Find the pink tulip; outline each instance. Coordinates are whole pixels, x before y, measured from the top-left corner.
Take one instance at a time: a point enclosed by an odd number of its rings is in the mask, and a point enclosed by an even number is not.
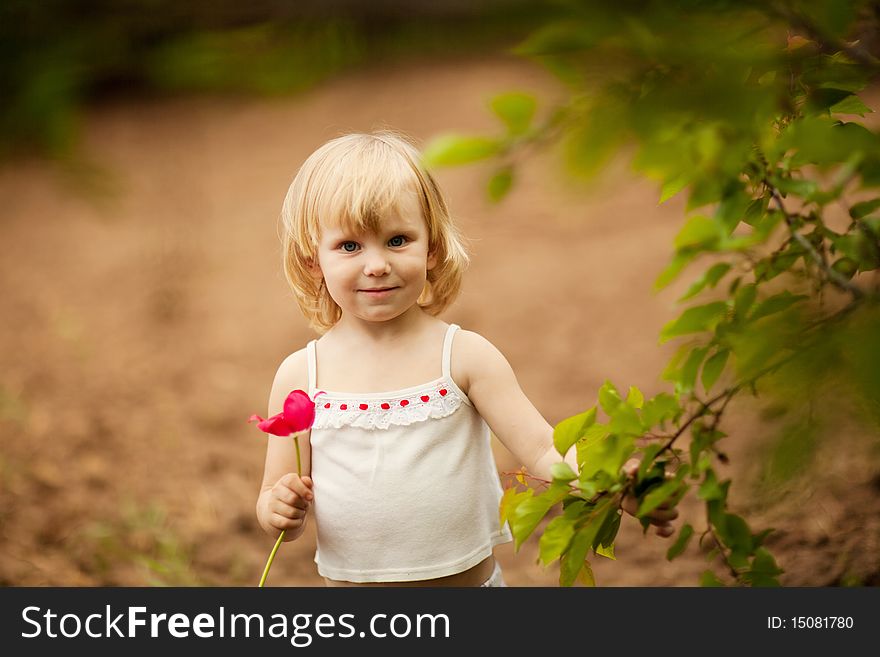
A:
[[[315,405],[306,392],[298,389],[290,392],[284,403],[282,412],[267,419],[254,414],[249,418],[248,422],[258,421],[257,427],[267,433],[279,436],[286,436],[307,430],[312,426],[315,416]]]
[[[259,429],[272,435],[283,436],[293,435],[293,441],[296,448],[296,471],[299,475],[302,471],[300,448],[297,434],[311,428],[315,418],[315,403],[305,391],[298,389],[290,392],[284,402],[282,412],[265,420],[257,415],[252,415],[247,422],[257,421]],[[286,535],[286,530],[282,530],[269,557],[258,587],[263,587],[276,553]],[[315,397],[324,393],[320,390]]]

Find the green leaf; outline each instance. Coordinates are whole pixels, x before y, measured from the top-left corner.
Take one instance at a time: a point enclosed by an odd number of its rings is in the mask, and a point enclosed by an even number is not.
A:
[[[705,176],[694,181],[691,187],[691,192],[685,209],[689,211],[721,200],[724,192],[722,182],[714,176]]]
[[[527,499],[520,503],[509,517],[510,527],[515,539],[515,546],[517,550],[554,505],[561,501],[568,494],[568,485],[557,482],[553,482],[545,492]]]
[[[645,428],[649,429],[668,420],[676,418],[681,412],[681,406],[674,396],[667,393],[660,393],[645,403],[642,413],[642,423]]]
[[[849,214],[854,219],[860,219],[871,214],[873,212],[880,207],[880,198],[876,198],[871,200],[854,204],[850,209]]]
[[[558,481],[563,483],[567,483],[577,478],[578,476],[566,462],[559,462],[551,465],[550,469],[554,481]]]
[[[698,371],[708,351],[708,347],[700,347],[693,350],[682,368],[679,382],[681,390],[685,392],[690,392],[694,388]]]
[[[722,581],[710,570],[706,570],[701,574],[700,581],[700,587],[725,587]]]
[[[872,113],[874,111],[869,107],[857,96],[853,94],[834,104],[830,109],[831,113],[846,114],[856,114],[862,116],[868,113]]]
[[[724,522],[720,524],[716,527],[718,535],[728,547],[735,551],[748,554],[752,549],[752,535],[748,526],[743,518],[735,514],[728,513],[724,515]]]
[[[722,262],[714,265],[695,281],[686,292],[678,301],[684,301],[694,296],[704,289],[707,285],[713,289],[721,279],[732,268],[729,263]]]
[[[591,461],[589,467],[587,464],[589,459],[592,459],[598,448],[597,446],[609,436],[610,432],[608,425],[600,423],[596,423],[587,428],[582,441],[577,441],[576,448],[577,463],[581,468],[581,479],[585,480],[589,478],[596,472]]]
[[[490,200],[494,202],[499,202],[504,198],[512,187],[513,179],[513,170],[509,167],[505,167],[494,173],[490,179],[487,186],[487,190]]]
[[[748,225],[755,226],[767,212],[768,204],[768,199],[761,197],[752,200],[748,206],[743,217],[743,221]]]
[[[539,541],[539,558],[545,566],[558,559],[569,546],[575,533],[575,523],[574,519],[562,515],[553,519],[547,526]]]
[[[520,492],[513,486],[505,489],[499,505],[500,524],[503,525],[507,522],[512,513],[524,500],[533,496],[533,491],[530,489]]]
[[[586,442],[583,449],[578,456],[583,458],[581,466],[581,481],[594,477],[598,473],[603,472],[607,474],[609,478],[616,480],[620,474],[620,469],[625,461],[632,453],[634,442],[634,437],[614,434],[610,434],[602,440],[591,443]]]
[[[553,439],[555,447],[560,455],[564,457],[572,445],[576,443],[579,439],[583,437],[586,430],[595,423],[597,411],[595,406],[585,412],[566,419],[555,426]]]
[[[693,527],[686,522],[682,527],[675,542],[668,550],[666,556],[667,560],[671,561],[672,560],[684,552],[694,532]]]
[[[834,164],[845,162],[856,153],[869,154],[876,153],[880,138],[865,127],[851,122],[845,123],[826,116],[813,116],[792,122],[776,142],[775,149],[783,153],[793,148],[797,151],[791,162],[792,167],[799,167],[812,162],[824,168]],[[793,184],[801,186],[797,189],[791,188],[786,190],[802,196],[811,193],[807,188],[811,182],[815,185],[813,181],[802,180]],[[787,183],[783,183],[780,188],[784,187]]]
[[[660,343],[665,342],[674,337],[697,332],[714,329],[716,324],[723,319],[727,312],[727,305],[723,302],[714,302],[708,304],[689,308],[678,318],[666,324],[660,332]]]
[[[584,586],[591,587],[595,587],[596,585],[594,575],[589,560],[585,559],[577,578]]]
[[[869,271],[880,267],[880,248],[875,238],[864,230],[860,228],[846,235],[840,236],[832,236],[831,240],[835,249],[851,259],[859,263],[859,271]]]
[[[757,286],[754,284],[748,284],[740,287],[737,291],[734,298],[734,311],[736,317],[744,319],[748,311],[754,303],[757,295]]]
[[[588,523],[577,531],[562,559],[560,565],[560,586],[571,586],[580,572],[586,559],[586,555],[593,544],[595,538],[612,506],[610,500],[593,509]]]
[[[659,203],[662,204],[682,191],[691,181],[691,175],[680,174],[664,181],[661,190],[661,195]]]
[[[611,413],[611,420],[609,424],[609,428],[612,433],[637,436],[642,433],[642,423],[637,412],[631,405],[622,403]]]
[[[629,127],[623,120],[626,114],[612,96],[604,95],[584,113],[574,127],[564,134],[562,143],[564,159],[570,173],[585,179],[589,179],[596,175],[607,161],[617,152],[627,136]]]
[[[710,249],[716,247],[719,241],[722,236],[719,230],[719,225],[711,219],[697,214],[689,219],[674,240],[674,245],[678,251],[685,249],[692,248]]]
[[[642,517],[650,513],[666,501],[680,492],[681,482],[678,478],[667,481],[652,489],[645,495],[640,504],[637,512],[637,516]]]
[[[856,275],[856,273],[859,269],[859,263],[852,259],[845,256],[835,261],[830,267],[839,274],[847,278],[851,278]]]
[[[707,360],[703,367],[701,378],[705,391],[707,394],[719,377],[724,368],[730,353],[729,349],[720,349]]]
[[[754,201],[751,195],[745,191],[741,185],[732,185],[718,206],[714,214],[714,219],[719,226],[719,232],[725,238],[732,234],[741,221],[745,221],[752,206]],[[761,212],[760,205],[757,211]]]
[[[654,462],[655,457],[664,447],[658,443],[652,443],[641,449],[642,455],[636,475],[636,481],[634,490],[639,494],[645,491],[648,487],[654,483],[661,483],[665,478],[665,461],[660,461]]]
[[[565,53],[587,49],[594,45],[598,38],[596,26],[578,21],[560,21],[555,22],[544,25],[530,34],[527,39],[514,49],[515,53],[529,56]]]
[[[428,166],[454,166],[473,162],[491,157],[499,153],[501,148],[501,142],[497,139],[479,136],[470,136],[451,134],[437,137],[427,146],[424,152],[424,158]]]
[[[599,402],[602,410],[611,417],[613,413],[622,402],[620,395],[616,388],[611,381],[607,380],[600,389],[598,395]]]
[[[861,224],[877,238],[880,239],[880,217],[868,217],[861,220]]]
[[[614,553],[614,548],[613,544],[606,547],[601,545],[594,549],[597,555],[605,557],[612,560],[616,560]]]
[[[644,395],[638,388],[634,386],[630,386],[627,398],[627,404],[636,409],[642,408],[644,401]]]
[[[708,464],[701,464],[700,456],[703,451],[727,435],[717,429],[713,430],[696,426],[692,432],[692,439],[689,448],[691,462],[697,470],[701,473],[705,471]],[[719,488],[723,496],[723,490]]]
[[[698,251],[694,250],[688,250],[676,254],[670,263],[658,276],[654,283],[654,287],[655,291],[659,290],[664,288],[672,282],[684,268],[688,264],[698,255]]]
[[[620,525],[622,514],[621,509],[612,509],[606,516],[593,542],[593,548],[596,553],[611,559],[615,559],[613,547]]]
[[[506,125],[510,135],[517,136],[522,134],[528,130],[536,110],[537,103],[535,97],[529,94],[521,92],[509,92],[494,97],[490,104],[492,110]]]
[[[750,570],[744,574],[744,579],[752,584],[752,586],[770,586],[775,587],[780,586],[777,576],[785,572],[777,565],[773,555],[762,546],[756,549],[754,558]]]
[[[719,483],[713,471],[707,470],[703,481],[698,490],[698,498],[708,501],[722,500],[726,499],[726,486]]]
[[[750,321],[755,321],[763,317],[783,311],[795,304],[808,298],[806,295],[794,295],[786,290],[779,294],[769,297],[756,306],[750,317]]]
[[[760,282],[764,281],[768,281],[783,273],[788,271],[793,268],[799,258],[803,257],[805,253],[804,248],[796,242],[792,242],[789,246],[780,253],[761,260],[757,263],[754,270],[756,280]]]
[[[680,379],[681,367],[684,361],[689,354],[691,349],[690,345],[686,343],[680,345],[668,362],[661,373],[661,378],[667,381],[678,382]]]

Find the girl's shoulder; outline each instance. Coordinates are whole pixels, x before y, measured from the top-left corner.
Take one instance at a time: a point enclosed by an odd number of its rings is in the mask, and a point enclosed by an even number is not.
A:
[[[278,367],[276,375],[281,375],[285,377],[304,377],[307,381],[308,371],[308,346],[304,347],[290,354],[282,360]]]
[[[475,379],[493,371],[500,367],[510,367],[505,357],[493,343],[477,332],[463,329],[457,331],[452,347],[452,376],[466,393]]]
[[[291,390],[306,390],[308,386],[308,373],[307,346],[288,355],[278,366],[272,385],[270,396],[270,412],[275,408],[279,408],[283,405],[283,401]]]

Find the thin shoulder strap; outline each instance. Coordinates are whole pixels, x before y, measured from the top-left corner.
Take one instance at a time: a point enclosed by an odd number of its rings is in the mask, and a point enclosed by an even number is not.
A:
[[[316,386],[316,372],[317,368],[316,361],[316,350],[315,346],[316,340],[311,340],[307,345],[308,378],[308,394],[312,397]]]
[[[447,330],[444,341],[442,359],[442,373],[444,377],[449,378],[451,377],[451,355],[453,336],[456,330],[460,328],[457,324],[450,324]]]

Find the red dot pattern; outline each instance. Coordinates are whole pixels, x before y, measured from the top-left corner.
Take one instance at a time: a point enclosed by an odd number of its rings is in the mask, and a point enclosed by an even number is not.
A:
[[[366,403],[361,403],[357,406],[360,410],[365,411],[371,407]],[[379,406],[382,410],[389,410],[391,405],[386,402],[382,402]],[[400,407],[405,407],[410,404],[410,400],[406,399],[402,399],[399,403]],[[426,403],[430,401],[430,395],[422,395],[418,398],[423,402]],[[448,390],[444,388],[439,390],[438,393],[440,397],[444,397],[448,394]],[[339,405],[339,410],[348,410],[348,405],[343,403]],[[328,402],[323,405],[324,410],[332,408],[332,404]]]

